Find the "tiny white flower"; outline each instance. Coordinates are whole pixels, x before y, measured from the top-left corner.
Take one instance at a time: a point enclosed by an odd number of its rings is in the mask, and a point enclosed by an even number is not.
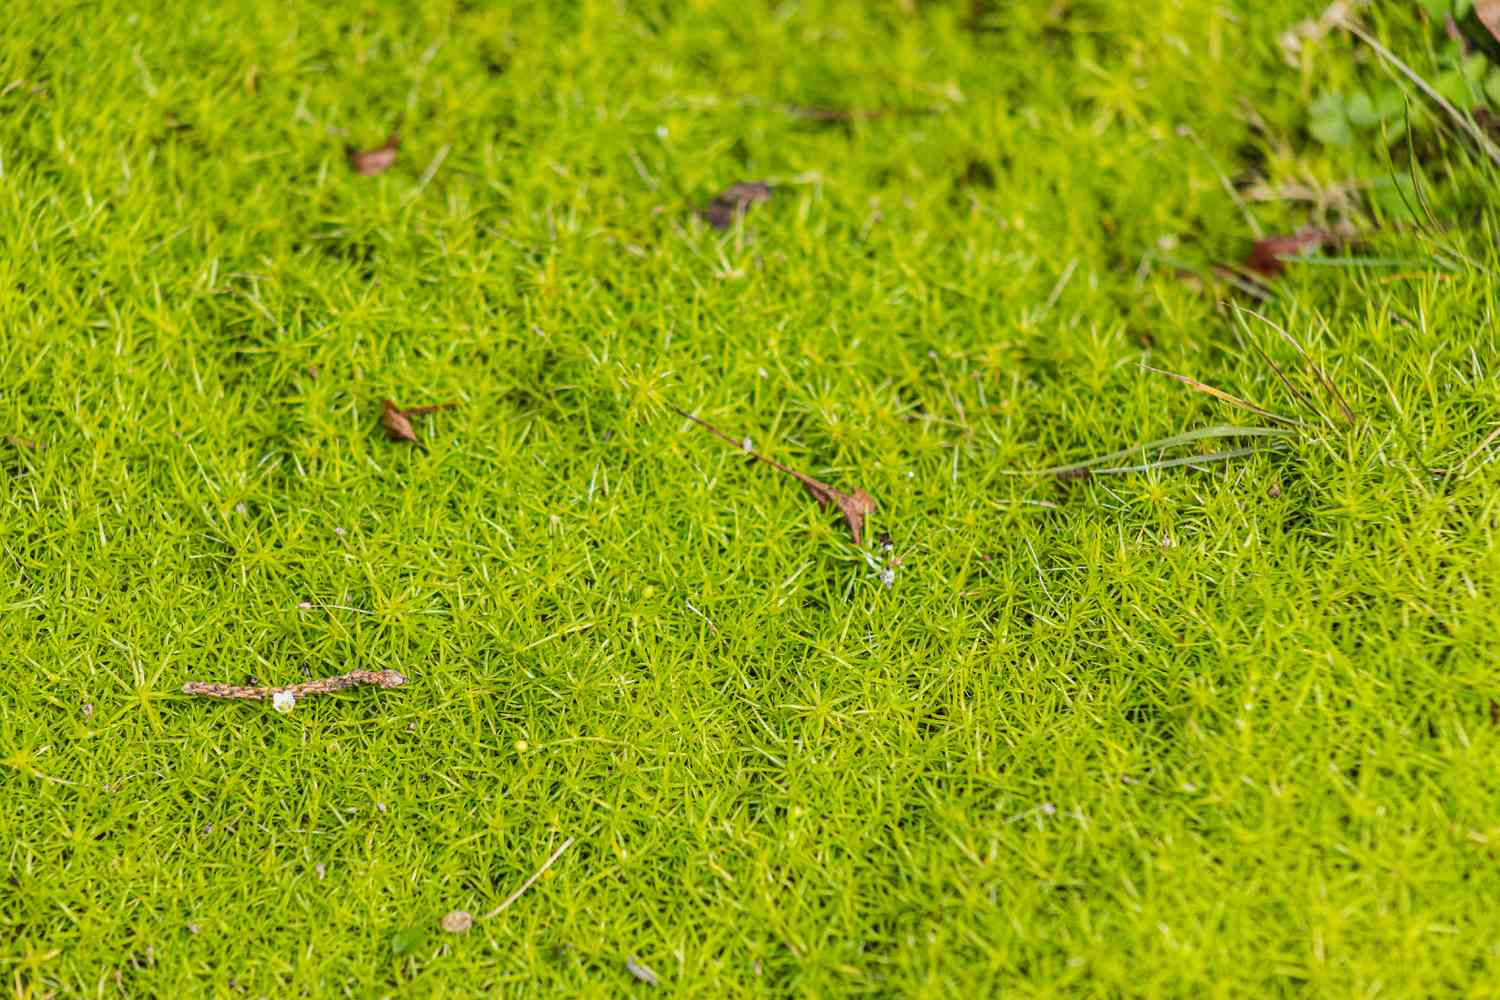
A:
[[[658,138],[665,140],[669,134],[668,128],[664,125],[660,125],[655,129],[655,133]]]
[[[754,450],[753,447],[753,443],[750,437],[746,435],[741,442],[742,450],[748,453]]]
[[[296,702],[295,695],[289,691],[280,691],[273,694],[273,706],[278,713],[285,714],[292,712]]]

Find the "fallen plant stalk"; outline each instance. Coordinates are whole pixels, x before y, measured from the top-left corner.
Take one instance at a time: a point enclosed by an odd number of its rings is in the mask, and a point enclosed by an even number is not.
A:
[[[355,669],[344,674],[313,681],[278,687],[258,686],[240,686],[209,682],[186,682],[182,688],[183,693],[214,698],[240,700],[275,700],[278,695],[290,695],[298,701],[309,695],[328,693],[362,685],[371,685],[382,688],[394,688],[406,683],[405,675],[393,670],[368,671]]]
[[[674,406],[673,411],[704,428],[714,435],[738,448],[749,457],[767,465],[797,480],[808,494],[823,507],[838,506],[857,546],[861,544],[864,518],[876,509],[875,499],[863,489],[856,488],[852,493],[848,493],[791,468],[748,447],[749,439],[738,440],[699,417]]]

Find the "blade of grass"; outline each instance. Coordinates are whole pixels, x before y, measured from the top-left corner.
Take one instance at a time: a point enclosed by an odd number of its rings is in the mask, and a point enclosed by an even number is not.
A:
[[[1328,418],[1307,394],[1303,392],[1294,385],[1284,371],[1261,346],[1240,311],[1236,310],[1234,314],[1237,323],[1242,330],[1249,345],[1273,371],[1294,400],[1314,414],[1324,423],[1328,423]]]
[[[1020,476],[1062,475],[1087,469],[1136,454],[1152,450],[1173,448],[1203,440],[1242,437],[1289,437],[1294,432],[1280,428],[1246,427],[1226,425],[1218,425],[1139,444],[1078,463],[1037,470],[1000,470],[998,474]]]
[[[1112,467],[1092,470],[1091,475],[1122,474],[1152,471],[1180,466],[1225,461],[1272,449],[1265,447],[1248,446],[1236,449],[1224,450],[1207,454],[1187,456],[1132,466]]]
[[[1408,65],[1367,32],[1350,20],[1344,20],[1341,26],[1362,41],[1421,90],[1425,95],[1442,109],[1458,126],[1470,136],[1481,151],[1495,163],[1500,166],[1500,148],[1491,141],[1471,118],[1460,111]]]
[[[1330,397],[1340,408],[1350,428],[1357,426],[1357,421],[1351,406],[1326,372],[1291,334],[1283,327],[1257,311],[1240,306],[1236,306],[1263,322],[1279,333],[1297,352]]]
[[[1196,390],[1226,403],[1289,426],[1304,427],[1307,425],[1301,421],[1275,413],[1248,401],[1188,376],[1141,364],[1142,368],[1178,381]]]

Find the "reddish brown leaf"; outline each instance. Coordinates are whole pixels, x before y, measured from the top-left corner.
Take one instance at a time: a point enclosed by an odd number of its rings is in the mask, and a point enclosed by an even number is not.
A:
[[[728,229],[754,205],[770,200],[772,191],[769,185],[763,182],[742,182],[732,186],[717,196],[702,210],[701,215],[708,224],[718,229]]]
[[[862,545],[864,518],[876,510],[876,502],[870,494],[860,488],[848,493],[787,466],[751,449],[748,438],[737,439],[704,420],[675,406],[674,411],[743,451],[751,460],[766,464],[798,481],[811,498],[824,508],[837,506],[850,530],[856,545]]]
[[[362,176],[375,176],[390,168],[395,162],[400,142],[399,136],[393,133],[381,147],[364,151],[357,150],[352,147],[345,147],[353,171]]]
[[[1281,258],[1295,255],[1307,250],[1317,249],[1340,240],[1340,234],[1320,227],[1306,227],[1293,234],[1267,237],[1257,241],[1243,264],[1249,270],[1268,277],[1278,276],[1284,272],[1285,264]]]

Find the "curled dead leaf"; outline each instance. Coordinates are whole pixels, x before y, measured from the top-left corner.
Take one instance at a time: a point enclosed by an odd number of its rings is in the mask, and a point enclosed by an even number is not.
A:
[[[744,215],[752,206],[769,200],[773,189],[766,183],[757,181],[736,183],[717,196],[699,213],[709,225],[721,230],[730,228],[738,218]]]
[[[345,147],[351,167],[356,174],[363,176],[375,176],[390,168],[396,160],[400,142],[399,135],[392,133],[383,145],[374,149],[362,151],[349,147]]]

